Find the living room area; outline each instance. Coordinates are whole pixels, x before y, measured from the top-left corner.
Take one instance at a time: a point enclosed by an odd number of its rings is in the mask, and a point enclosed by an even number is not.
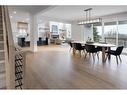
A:
[[[35,17],[36,23],[36,25],[34,27],[36,28],[35,32],[36,37],[34,37],[36,41],[37,46],[42,46],[54,44],[55,45],[61,45],[65,43],[69,43],[71,40],[71,23],[64,21],[48,17],[43,16],[43,12],[36,14],[36,19]],[[28,11],[24,11],[23,7],[21,6],[9,6],[9,12],[12,28],[13,33],[13,37],[15,45],[17,45],[23,48],[31,49],[30,48],[30,43],[33,43],[30,41],[34,38],[32,38],[33,33],[29,32],[31,31],[31,15]],[[34,9],[40,8],[41,6],[36,6]],[[42,6],[45,7],[44,9],[50,7],[48,6]]]
[[[126,51],[127,46],[126,39],[127,17],[126,8],[127,6],[9,6],[10,19],[11,21],[13,37],[15,44],[20,46],[23,50],[33,51],[27,53],[26,58],[26,82],[25,84],[27,89],[87,89],[118,89],[127,88],[126,83],[127,85],[125,74],[126,76],[126,67],[127,69],[126,61],[126,57],[121,50],[119,55],[121,55],[121,59],[113,56],[108,56],[106,49],[116,49],[120,46],[124,46],[125,55]],[[96,50],[95,46],[96,47],[102,47],[99,51],[88,52],[86,46],[91,45],[95,47],[89,50]],[[89,13],[91,16],[89,19],[87,18],[89,10],[94,12]],[[84,21],[85,13],[87,16]],[[119,73],[120,77],[116,74]],[[103,12],[107,10],[110,11]],[[114,78],[116,79],[114,82]]]

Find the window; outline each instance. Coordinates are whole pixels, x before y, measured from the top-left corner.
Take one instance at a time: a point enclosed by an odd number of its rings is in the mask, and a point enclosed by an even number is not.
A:
[[[98,42],[102,41],[102,27],[101,23],[95,23],[97,24],[93,24],[93,38],[94,42]]]
[[[97,26],[93,26],[96,28],[93,30],[94,37],[96,38],[94,38],[95,40],[93,41],[101,41],[102,36],[104,36],[105,42],[108,43],[114,44],[118,46],[124,46],[123,53],[127,53],[127,20],[123,20],[125,21],[118,21],[118,25],[116,20],[116,22],[106,22],[104,25],[104,31],[103,32],[105,33],[102,33],[102,26],[101,25]],[[99,36],[98,35],[101,36],[99,37],[101,38],[95,36]],[[95,31],[96,29],[96,33]],[[99,40],[97,39],[99,38]],[[105,35],[102,35],[103,34]]]
[[[109,43],[117,45],[116,44],[116,38],[117,34],[116,36],[117,32],[117,29],[116,22],[107,22],[109,23],[105,23],[104,30],[104,38],[106,43]]]
[[[118,30],[118,46],[124,46],[124,48],[123,52],[126,53],[127,53],[127,21],[119,21]]]
[[[70,39],[71,37],[71,24],[70,24],[59,22],[50,21],[50,28],[51,36],[56,35],[54,36],[59,36],[59,39]]]
[[[18,22],[17,24],[18,30],[19,34],[18,32],[19,36],[21,36],[25,37],[29,34],[27,33],[28,27],[28,23],[24,22]]]
[[[95,42],[98,42],[102,40],[102,26],[94,26],[93,29],[93,38]]]
[[[118,45],[120,46],[123,45],[126,49],[127,47],[127,20],[126,22],[124,21],[120,21],[119,23],[118,30],[119,28],[118,39]]]
[[[54,33],[58,33],[58,26],[56,25],[52,25],[52,32]]]

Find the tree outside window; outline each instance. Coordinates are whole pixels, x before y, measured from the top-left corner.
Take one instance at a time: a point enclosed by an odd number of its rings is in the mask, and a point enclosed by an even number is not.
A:
[[[93,38],[94,42],[99,42],[101,38],[101,37],[98,33],[100,32],[98,32],[96,27],[94,25],[93,30]]]

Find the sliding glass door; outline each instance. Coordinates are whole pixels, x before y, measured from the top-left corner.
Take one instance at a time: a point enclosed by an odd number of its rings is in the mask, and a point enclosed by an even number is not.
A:
[[[104,28],[104,39],[106,43],[107,43],[118,45],[116,44],[117,40],[116,42],[117,38],[116,40],[117,33],[117,29],[116,22],[110,22],[103,24],[105,25]]]
[[[127,53],[127,21],[119,21],[118,30],[118,46],[124,46],[123,53]]]

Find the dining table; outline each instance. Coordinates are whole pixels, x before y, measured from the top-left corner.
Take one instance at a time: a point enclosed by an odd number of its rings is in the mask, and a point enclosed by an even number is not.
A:
[[[104,64],[106,57],[105,59],[106,52],[105,48],[107,48],[109,51],[111,48],[112,47],[116,47],[116,45],[103,42],[90,42],[78,41],[74,41],[71,43],[81,43],[83,47],[84,46],[86,45],[84,44],[93,45],[96,47],[98,47],[96,46],[102,47],[102,61]],[[75,53],[75,50],[73,48],[73,53]],[[110,55],[109,54],[108,59],[110,59]]]
[[[93,42],[95,43],[85,43],[85,44],[97,46],[102,47],[102,62],[105,62],[105,55],[106,51],[105,48],[107,47],[109,51],[111,48],[111,47],[115,47],[117,46],[113,44],[103,43],[97,43]],[[110,59],[110,54],[108,58]]]

